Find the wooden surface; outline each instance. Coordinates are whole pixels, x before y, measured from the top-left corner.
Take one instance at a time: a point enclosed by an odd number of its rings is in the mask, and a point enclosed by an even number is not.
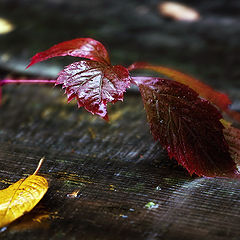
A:
[[[134,91],[127,93],[124,103],[117,103],[110,108],[110,122],[108,123],[82,110],[78,110],[75,104],[67,104],[61,88],[31,86],[4,86],[3,93],[4,98],[0,110],[0,190],[34,171],[40,158],[47,156],[40,173],[48,179],[50,184],[49,191],[34,210],[9,226],[0,230],[0,239],[34,240],[81,239],[118,240],[133,239],[142,240],[240,240],[240,182],[236,180],[217,178],[213,179],[190,177],[186,171],[170,160],[158,144],[154,142],[149,132],[140,96]],[[229,94],[234,103],[232,107],[236,110],[240,110],[239,66],[240,62],[240,48],[239,1],[231,0],[191,1],[191,6],[200,13],[201,19],[196,22],[181,22],[163,17],[158,10],[158,5],[162,0],[124,0],[120,1],[104,0],[44,0],[40,1],[32,0],[19,1],[13,0],[1,0],[0,5],[0,15],[14,24],[15,29],[8,34],[0,35],[0,78],[12,73],[22,76],[32,74],[34,78],[55,77],[62,65],[72,63],[72,58],[58,59],[37,65],[28,71],[24,70],[31,56],[38,51],[43,50],[58,42],[79,37],[92,37],[103,42],[110,51],[111,58],[114,64],[130,64],[135,61],[146,61],[176,68],[203,80],[212,86]],[[181,3],[190,4],[188,0],[182,0]],[[77,192],[76,197],[71,197],[73,192]]]
[[[239,239],[240,233],[240,182],[236,180],[216,178],[212,179],[191,177],[173,161],[169,160],[164,152],[152,139],[147,126],[140,96],[128,94],[124,103],[118,103],[110,108],[110,124],[82,110],[77,110],[75,104],[66,104],[60,89],[48,87],[26,86],[5,86],[3,104],[0,110],[0,188],[4,188],[22,177],[32,173],[41,157],[46,155],[46,160],[43,165],[40,173],[48,179],[50,183],[49,190],[38,206],[33,211],[2,230],[0,234],[0,239],[152,239],[176,239],[181,240],[200,239],[218,240],[229,239]],[[70,194],[75,191],[79,191],[76,197],[72,198]],[[154,204],[150,209],[150,202]]]

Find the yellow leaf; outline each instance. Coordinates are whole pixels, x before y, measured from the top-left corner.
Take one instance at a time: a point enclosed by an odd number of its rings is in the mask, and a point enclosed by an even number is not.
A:
[[[46,192],[48,188],[48,184],[47,180],[43,177],[35,175],[38,171],[43,160],[42,158],[37,169],[33,175],[31,175],[25,179],[21,179],[7,188],[0,191],[0,228],[10,223],[15,220],[21,216],[25,213],[31,211],[34,206],[40,201]]]

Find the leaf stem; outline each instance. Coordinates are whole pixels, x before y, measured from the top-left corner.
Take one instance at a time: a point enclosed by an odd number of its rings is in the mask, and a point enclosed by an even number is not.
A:
[[[37,168],[33,174],[31,175],[36,175],[40,169],[42,165],[44,160],[45,160],[45,156],[41,158],[38,164]]]
[[[56,80],[38,80],[40,79],[32,80],[25,79],[21,80],[23,79],[19,80],[9,79],[3,79],[5,80],[0,80],[0,86],[2,86],[8,84],[52,84],[56,83]]]
[[[46,79],[42,80],[38,79],[34,80],[22,79],[18,80],[10,79],[3,79],[5,80],[0,80],[0,104],[1,106],[2,94],[2,87],[7,84],[55,84],[56,82],[56,80],[44,80]]]

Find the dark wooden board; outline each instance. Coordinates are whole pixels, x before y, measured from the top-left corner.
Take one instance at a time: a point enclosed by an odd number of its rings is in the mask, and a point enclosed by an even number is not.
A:
[[[105,122],[81,109],[77,110],[75,104],[66,104],[66,100],[61,89],[56,88],[32,86],[5,86],[3,103],[0,109],[0,188],[4,188],[22,177],[32,173],[41,157],[47,156],[40,173],[48,179],[50,184],[49,190],[36,208],[31,212],[13,223],[8,228],[3,228],[0,234],[1,239],[142,239],[174,239],[178,240],[203,239],[212,240],[239,239],[240,233],[240,184],[238,180],[216,178],[214,179],[190,177],[185,170],[178,166],[173,160],[169,160],[165,153],[158,144],[154,142],[149,132],[141,100],[139,95],[127,94],[124,103],[117,103],[110,107],[110,123]],[[79,191],[75,198],[68,197],[73,191]],[[153,208],[147,208],[149,202],[154,204]]]
[[[206,240],[240,240],[240,181],[231,179],[190,177],[186,171],[168,158],[166,154],[150,135],[140,97],[136,91],[127,93],[124,103],[117,103],[110,107],[110,123],[105,122],[81,109],[77,109],[76,104],[66,104],[66,99],[59,88],[32,86],[3,86],[3,101],[0,110],[0,190],[34,171],[40,158],[47,157],[39,173],[49,179],[50,189],[39,204],[29,213],[7,227],[0,230],[0,239],[17,239],[21,240],[48,239],[52,240],[61,239],[107,239]],[[160,15],[158,9],[159,0],[124,0],[120,1],[104,0],[81,1],[77,0],[27,0],[23,1],[3,0],[0,3],[0,16],[14,23],[15,29],[7,35],[0,35],[0,72],[1,78],[12,72],[22,75],[31,75],[36,78],[55,77],[62,65],[71,63],[73,58],[59,58],[37,65],[28,71],[24,70],[30,58],[33,54],[61,41],[79,37],[93,37],[104,43],[111,53],[111,58],[114,64],[130,64],[135,61],[147,61],[177,68],[202,79],[214,87],[228,93],[234,101],[233,108],[240,110],[239,69],[240,57],[239,32],[239,2],[234,0],[191,1],[183,0],[179,1],[196,9],[202,15],[198,22],[186,22],[174,21]],[[70,197],[74,191],[79,191],[75,198]]]

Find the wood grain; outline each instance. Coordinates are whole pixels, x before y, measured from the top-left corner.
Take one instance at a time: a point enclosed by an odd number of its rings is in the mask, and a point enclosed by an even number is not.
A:
[[[124,103],[117,103],[110,107],[110,124],[80,109],[78,111],[75,104],[67,104],[60,89],[48,87],[22,86],[5,86],[3,104],[0,110],[0,187],[4,188],[24,175],[33,172],[40,157],[47,156],[39,174],[46,177],[50,183],[49,190],[38,206],[30,213],[16,221],[0,233],[0,239],[144,239],[176,239],[181,240],[200,239],[215,240],[238,239],[240,232],[240,182],[236,180],[216,178],[214,179],[190,177],[185,170],[178,166],[174,161],[170,161],[159,145],[153,141],[148,129],[140,96],[128,94]],[[149,209],[144,205],[153,201],[155,208]]]

